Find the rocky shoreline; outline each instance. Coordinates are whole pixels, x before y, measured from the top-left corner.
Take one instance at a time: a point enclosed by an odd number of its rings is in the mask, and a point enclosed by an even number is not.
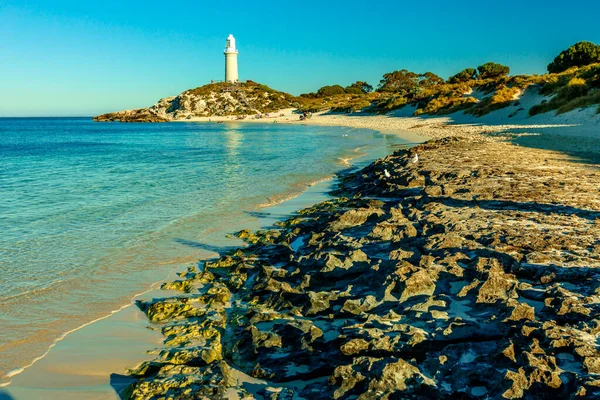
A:
[[[276,112],[281,109],[292,107],[293,101],[293,96],[272,89],[265,85],[250,81],[231,83],[222,82],[209,84],[185,91],[179,95],[163,98],[151,107],[107,113],[93,117],[95,122],[145,122],[150,123],[180,121],[189,121],[195,118],[210,118],[227,116],[234,118],[241,116]]]
[[[342,176],[332,199],[298,212],[275,230],[239,233],[249,246],[189,269],[179,280],[162,285],[174,295],[137,304],[165,337],[164,347],[153,351],[155,358],[129,372],[136,380],[121,395],[129,399],[265,398],[269,399],[384,398],[594,398],[600,395],[600,173],[596,166],[574,162],[561,153],[523,148],[503,142],[465,138],[443,138],[397,152],[362,169]]]

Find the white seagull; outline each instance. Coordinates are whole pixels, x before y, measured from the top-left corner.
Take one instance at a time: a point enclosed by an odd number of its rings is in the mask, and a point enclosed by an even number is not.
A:
[[[386,168],[385,170],[384,168],[384,174],[386,178],[390,178],[391,176],[391,175]]]
[[[412,157],[411,163],[417,163],[419,160],[418,154],[416,152],[413,158]]]

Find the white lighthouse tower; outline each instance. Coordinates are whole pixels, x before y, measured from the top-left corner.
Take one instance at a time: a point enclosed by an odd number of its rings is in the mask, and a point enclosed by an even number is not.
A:
[[[238,52],[236,48],[236,44],[234,36],[230,34],[227,39],[226,44],[226,48],[224,52],[225,56],[225,82],[236,82],[239,80],[238,75],[238,65],[237,60]]]

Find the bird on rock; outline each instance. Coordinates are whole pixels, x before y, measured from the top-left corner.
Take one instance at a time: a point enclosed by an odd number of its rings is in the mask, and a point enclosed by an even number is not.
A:
[[[418,154],[416,152],[414,156],[411,160],[411,163],[417,163],[419,160]]]
[[[386,168],[385,170],[384,168],[384,175],[386,178],[390,178],[391,176],[391,175]]]

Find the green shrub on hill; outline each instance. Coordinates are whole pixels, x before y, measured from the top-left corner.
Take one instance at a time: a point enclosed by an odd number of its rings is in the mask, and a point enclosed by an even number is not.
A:
[[[354,94],[358,95],[363,94],[363,92],[360,88],[356,87],[348,86],[344,88],[346,94]]]
[[[437,75],[431,72],[426,72],[426,73],[418,75],[418,86],[421,88],[428,88],[443,84],[445,83],[443,79]]]
[[[448,79],[448,83],[452,84],[459,83],[468,82],[468,81],[476,79],[477,75],[477,73],[476,69],[472,68],[467,68],[452,76]]]
[[[339,85],[333,85],[329,86],[325,86],[321,88],[317,91],[317,95],[320,97],[332,96],[346,93],[343,87]]]
[[[367,108],[371,106],[371,101],[367,98],[363,96],[358,97],[354,97],[348,101],[339,103],[331,107],[331,111],[336,112],[345,112],[347,113],[352,112],[356,112]]]
[[[572,67],[579,67],[600,62],[600,46],[599,46],[591,42],[583,41],[575,44],[563,51],[549,64],[547,68],[550,73],[559,73],[567,70]]]
[[[213,92],[217,92],[225,88],[231,84],[223,82],[217,82],[219,83],[214,83],[208,84],[203,86],[188,90],[187,92],[193,95],[200,96],[207,95]]]
[[[510,72],[510,68],[504,65],[492,62],[488,62],[478,67],[477,68],[479,74],[479,78],[482,79],[499,78],[508,75]]]
[[[364,94],[369,93],[373,91],[373,86],[370,85],[366,82],[362,81],[358,81],[354,83],[353,83],[345,88],[346,93],[359,94]]]
[[[383,79],[379,82],[378,92],[387,92],[398,93],[402,95],[408,95],[414,92],[418,86],[419,75],[404,69],[403,70],[395,71],[383,75]]]

